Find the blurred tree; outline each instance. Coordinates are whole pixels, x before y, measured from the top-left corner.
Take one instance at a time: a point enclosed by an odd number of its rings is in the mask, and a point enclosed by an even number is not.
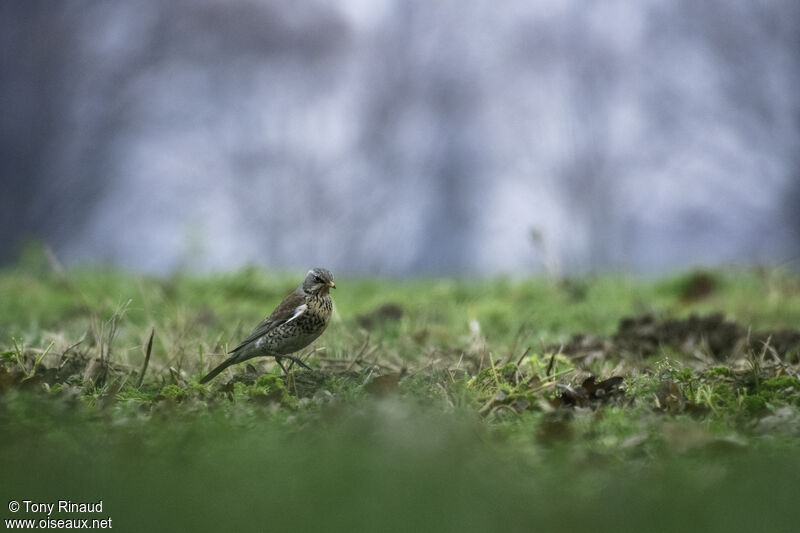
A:
[[[2,164],[2,182],[4,191],[0,196],[0,262],[15,256],[23,239],[39,236],[50,223],[50,218],[57,215],[41,208],[42,195],[49,199],[59,192],[59,185],[52,180],[59,174],[54,164],[68,133],[60,115],[68,108],[74,87],[69,81],[69,73],[74,66],[75,22],[67,5],[24,0],[0,3],[0,73],[0,100],[2,107],[0,123],[0,160]]]

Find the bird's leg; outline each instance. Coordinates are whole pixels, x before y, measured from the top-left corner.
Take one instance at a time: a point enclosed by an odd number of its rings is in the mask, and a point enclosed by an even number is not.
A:
[[[287,386],[290,390],[294,389],[296,396],[296,384],[294,379],[294,375],[291,363],[288,369],[283,365],[282,360],[285,357],[289,359],[294,363],[294,358],[290,356],[276,356],[275,359],[276,361],[282,369],[285,376]]]
[[[280,366],[282,370],[284,375],[288,376],[288,372],[286,368],[283,364],[282,361],[282,357],[276,356],[275,359],[276,363]]]
[[[303,361],[296,357],[288,355],[283,355],[282,358],[289,359],[293,364],[296,363],[304,368],[308,370],[311,370],[311,368],[303,362]]]
[[[292,367],[296,359],[290,356],[276,356],[275,358],[277,363],[280,365],[283,371],[286,378],[286,384],[289,389],[294,389],[295,396],[297,394],[296,383],[294,378],[294,374],[292,370]],[[291,360],[291,364],[289,365],[288,369],[284,366],[281,360],[284,357],[285,357]]]

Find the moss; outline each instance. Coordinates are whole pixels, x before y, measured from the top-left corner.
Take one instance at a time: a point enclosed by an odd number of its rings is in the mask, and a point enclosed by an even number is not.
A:
[[[470,387],[476,391],[485,393],[493,391],[497,388],[500,377],[496,368],[489,367],[482,370],[473,378],[469,382]]]
[[[721,383],[714,385],[709,388],[704,388],[699,390],[696,396],[699,401],[706,404],[714,411],[729,414],[736,412],[739,408],[738,395],[730,385]]]
[[[800,379],[788,376],[780,376],[765,380],[762,384],[762,388],[769,391],[784,391],[787,389],[793,389],[800,394]]]
[[[289,392],[286,385],[281,377],[271,373],[261,374],[254,384],[250,385],[239,382],[234,383],[233,392],[233,399],[237,402],[241,401],[259,403],[257,404],[280,403],[285,405],[292,404],[296,401]]]
[[[774,405],[785,403],[791,403],[796,405],[800,405],[800,381],[796,378],[788,376],[780,376],[775,378],[767,379],[762,383],[761,392],[767,403]]]
[[[684,367],[675,373],[674,379],[683,383],[687,383],[691,382],[694,377],[690,368],[688,367]]]
[[[237,380],[233,385],[232,397],[235,402],[244,401],[248,400],[248,386],[243,383]]]
[[[187,391],[177,385],[171,384],[163,387],[158,395],[157,399],[165,399],[175,401],[180,401],[187,397]]]
[[[132,386],[126,386],[117,395],[119,399],[126,400],[135,400],[152,401],[153,396]],[[178,399],[183,397],[187,392],[176,385],[169,385],[162,388],[159,394],[161,397],[166,398]],[[168,387],[173,387],[170,389],[165,391]]]
[[[17,356],[15,350],[7,350],[0,352],[0,363],[7,365],[15,364],[17,361]]]
[[[277,388],[285,391],[285,385],[281,377],[275,374],[269,373],[260,375],[255,384],[256,387],[265,388],[271,390]]]
[[[728,405],[732,405],[736,403],[737,399],[737,395],[734,391],[731,386],[724,384],[719,384],[712,387],[712,391],[713,397],[719,399],[723,404]]]
[[[517,365],[513,363],[508,363],[498,370],[498,373],[501,380],[507,383],[509,382],[513,382],[518,371]]]
[[[707,378],[726,377],[731,377],[731,371],[729,367],[723,366],[715,366],[707,371],[705,375]]]
[[[742,407],[747,414],[755,416],[759,415],[767,410],[767,403],[764,397],[759,394],[754,395],[748,395],[743,397]]]

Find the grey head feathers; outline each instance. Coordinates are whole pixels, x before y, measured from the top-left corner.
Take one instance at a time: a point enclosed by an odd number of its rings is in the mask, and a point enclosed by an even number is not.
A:
[[[314,295],[327,293],[332,288],[336,288],[333,275],[329,270],[322,268],[314,268],[309,270],[306,277],[301,286],[304,293]]]

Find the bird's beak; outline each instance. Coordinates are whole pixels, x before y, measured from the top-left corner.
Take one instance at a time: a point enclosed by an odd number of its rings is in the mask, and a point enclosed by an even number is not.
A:
[[[336,286],[333,281],[329,281],[331,282],[327,282],[326,285],[330,288],[335,289],[336,287]]]

